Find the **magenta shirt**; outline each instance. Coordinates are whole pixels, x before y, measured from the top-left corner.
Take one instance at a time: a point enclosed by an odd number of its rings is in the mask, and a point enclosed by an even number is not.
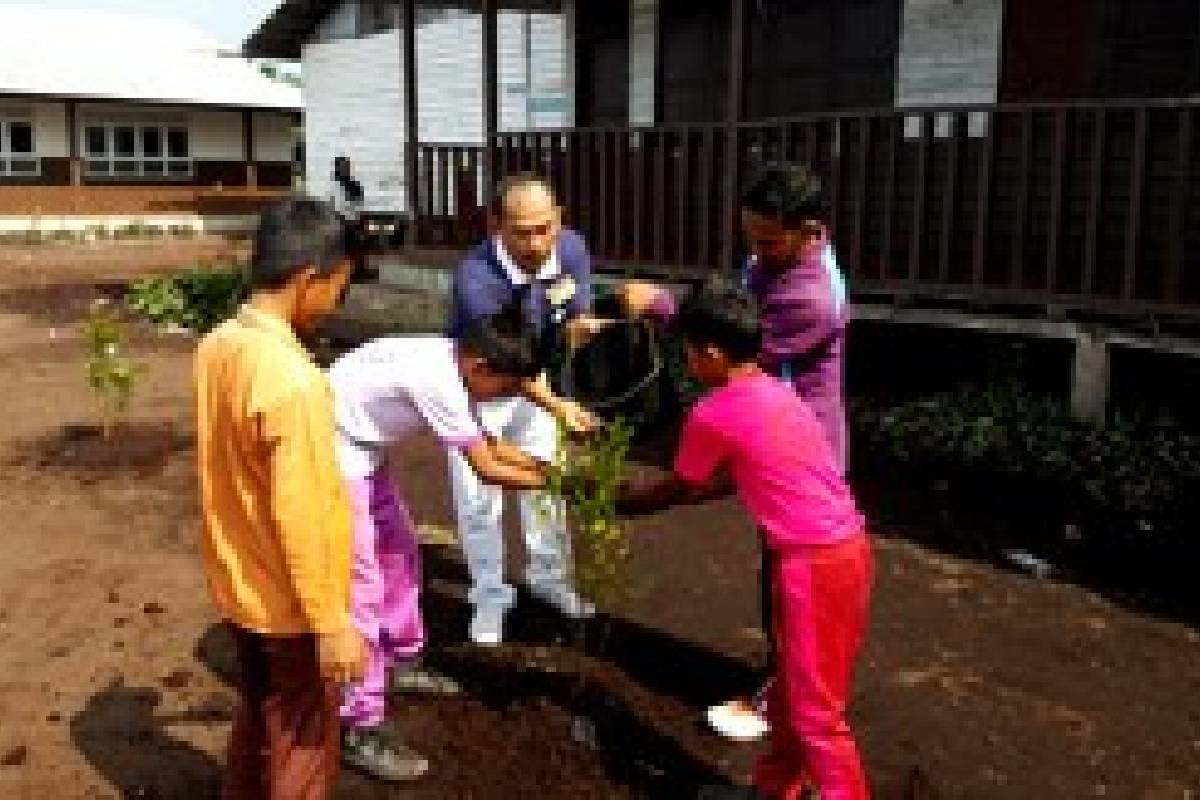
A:
[[[739,377],[703,397],[692,410],[684,427],[675,461],[675,472],[681,480],[694,485],[706,485],[720,468],[729,468],[740,499],[762,531],[768,547],[777,552],[798,547],[838,543],[864,531],[864,521],[823,429],[810,407],[786,384],[767,374]]]

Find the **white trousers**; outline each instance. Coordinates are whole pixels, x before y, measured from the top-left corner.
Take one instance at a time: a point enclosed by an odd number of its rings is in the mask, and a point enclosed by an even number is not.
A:
[[[461,453],[455,450],[450,453],[450,473],[459,534],[472,583],[468,599],[474,605],[493,604],[511,608],[515,601],[515,589],[504,581],[504,548],[502,526],[504,490],[482,482]],[[564,581],[566,575],[566,559],[570,555],[563,506],[539,492],[519,492],[520,519],[527,551],[526,580],[532,584]],[[510,443],[539,460],[554,460],[557,443],[557,424],[552,415],[524,398],[510,398],[478,404],[479,421],[487,433]]]

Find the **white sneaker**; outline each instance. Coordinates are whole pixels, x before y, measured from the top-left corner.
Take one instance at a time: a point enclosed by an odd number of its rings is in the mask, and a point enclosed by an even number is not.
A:
[[[529,583],[528,588],[530,594],[554,608],[569,619],[587,619],[593,617],[596,611],[594,604],[582,597],[562,582]]]
[[[741,701],[734,700],[708,708],[706,716],[707,720],[714,731],[725,738],[740,742],[751,742],[759,740],[771,732],[770,725],[753,706]]]
[[[503,640],[503,625],[506,609],[502,606],[494,604],[483,604],[475,607],[469,627],[469,636],[472,642],[477,645],[493,647],[501,644]]]

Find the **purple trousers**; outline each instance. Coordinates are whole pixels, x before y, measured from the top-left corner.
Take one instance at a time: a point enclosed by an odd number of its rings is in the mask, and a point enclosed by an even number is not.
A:
[[[363,681],[346,688],[341,709],[342,723],[354,727],[374,727],[382,723],[386,713],[387,680],[389,668],[412,660],[421,650],[424,640],[424,629],[419,603],[421,576],[420,552],[414,523],[387,471],[382,469],[366,477],[346,480],[354,522],[354,535],[351,575],[351,615],[354,623],[366,639],[369,657],[366,675]]]

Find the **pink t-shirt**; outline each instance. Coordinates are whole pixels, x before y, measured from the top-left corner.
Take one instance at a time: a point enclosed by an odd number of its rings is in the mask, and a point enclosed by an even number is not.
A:
[[[785,383],[767,374],[738,377],[700,399],[686,422],[675,461],[675,471],[681,480],[693,484],[706,484],[720,468],[729,468],[739,497],[763,532],[769,548],[782,552],[795,547],[838,543],[864,530],[864,520],[838,466],[820,423],[804,401]]]

